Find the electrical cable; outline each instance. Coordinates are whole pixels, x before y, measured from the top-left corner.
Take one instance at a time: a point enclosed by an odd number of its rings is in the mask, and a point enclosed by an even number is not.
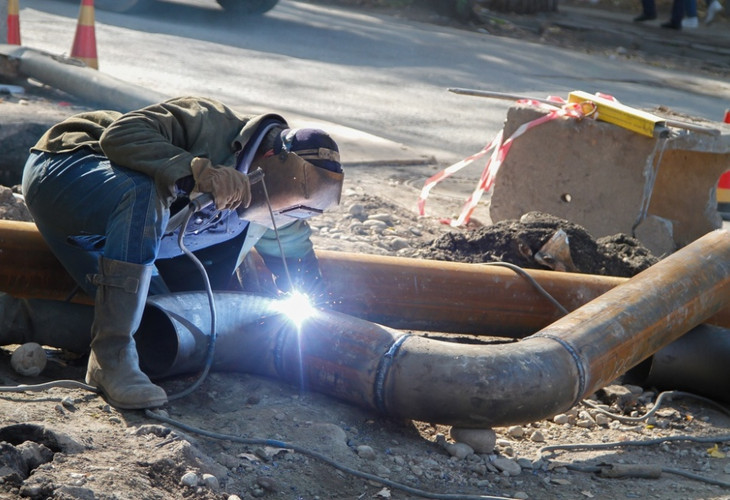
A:
[[[63,380],[56,380],[44,383],[30,385],[4,386],[0,386],[0,392],[16,392],[37,391],[41,391],[53,388],[57,388],[80,389],[95,393],[101,392],[97,388],[75,380]]]
[[[506,267],[525,278],[537,291],[547,299],[562,313],[566,315],[570,312],[542,287],[529,273],[519,266],[506,262],[486,262],[481,264],[485,265]]]
[[[596,450],[620,448],[628,446],[648,446],[670,442],[686,442],[707,443],[730,442],[730,435],[708,436],[701,436],[678,435],[644,440],[635,440],[601,443],[579,443],[560,445],[551,445],[543,447],[538,450],[539,459],[543,453],[561,450],[566,451]],[[672,397],[690,397],[709,404],[730,415],[730,411],[712,400],[705,397],[682,391],[666,391],[659,394],[652,409],[638,417],[627,417],[608,412],[588,401],[581,402],[617,420],[628,422],[639,422],[647,419],[659,409],[665,399],[671,400]],[[718,486],[730,488],[730,482],[710,478],[680,469],[661,466],[661,471]],[[564,464],[569,469],[584,472],[601,472],[601,467],[581,466],[573,464]]]
[[[234,442],[246,445],[252,445],[267,446],[284,449],[289,449],[318,460],[336,469],[354,476],[379,483],[389,487],[425,498],[440,500],[515,500],[509,497],[459,494],[444,494],[428,492],[345,466],[331,459],[320,453],[298,445],[277,440],[258,438],[246,438],[204,430],[164,416],[149,410],[145,410],[145,416],[172,425],[186,431],[214,439]]]
[[[185,246],[184,241],[185,231],[190,219],[196,211],[196,205],[191,203],[178,235],[178,244],[183,253],[189,257],[199,271],[204,282],[205,291],[208,298],[211,319],[210,322],[210,335],[204,368],[194,383],[186,389],[175,394],[168,395],[168,401],[179,399],[188,395],[194,391],[200,386],[207,376],[213,363],[217,338],[217,329],[216,318],[217,314],[215,302],[208,274],[202,262]]]
[[[595,410],[623,423],[628,423],[639,422],[647,419],[659,409],[665,398],[671,400],[675,397],[690,397],[696,399],[714,407],[730,417],[730,410],[713,400],[705,397],[687,392],[679,391],[664,391],[659,394],[652,409],[643,415],[635,417],[631,417],[613,413],[601,408],[594,403],[588,400],[581,401],[583,404],[592,408]]]

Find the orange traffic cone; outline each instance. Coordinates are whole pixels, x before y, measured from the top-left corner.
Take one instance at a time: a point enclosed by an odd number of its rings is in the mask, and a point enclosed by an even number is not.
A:
[[[98,69],[98,61],[96,47],[94,20],[94,9],[93,0],[82,0],[75,37],[70,56],[79,59],[85,62],[91,68]]]
[[[7,11],[7,43],[13,45],[21,45],[19,18],[19,7],[18,0],[8,0]]]

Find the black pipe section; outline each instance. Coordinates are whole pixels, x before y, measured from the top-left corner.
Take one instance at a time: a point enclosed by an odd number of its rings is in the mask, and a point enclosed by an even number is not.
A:
[[[76,353],[85,353],[89,351],[91,336],[91,325],[93,321],[93,307],[85,305],[42,299],[23,299],[0,293],[0,345],[22,344],[30,342],[46,345],[70,351]]]
[[[282,301],[242,292],[216,292],[217,334],[215,355],[211,369],[215,371],[230,371],[251,373],[280,379],[307,389],[325,393],[361,406],[377,409],[378,405],[374,396],[374,380],[380,377],[382,358],[404,333],[336,312],[316,310],[299,328],[282,310]],[[150,297],[139,330],[135,336],[141,367],[151,378],[158,379],[200,370],[204,364],[209,339],[210,315],[207,296],[200,291]]]
[[[661,391],[668,390],[678,390],[690,392],[730,404],[730,329],[704,324],[695,328],[648,359],[627,373],[625,378],[625,382],[647,387],[653,387]]]

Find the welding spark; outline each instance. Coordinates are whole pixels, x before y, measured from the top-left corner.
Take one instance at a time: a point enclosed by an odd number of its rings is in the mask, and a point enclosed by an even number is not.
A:
[[[314,313],[315,309],[311,303],[310,299],[306,294],[296,290],[294,290],[283,298],[279,300],[278,311],[284,314],[299,328],[304,321]]]

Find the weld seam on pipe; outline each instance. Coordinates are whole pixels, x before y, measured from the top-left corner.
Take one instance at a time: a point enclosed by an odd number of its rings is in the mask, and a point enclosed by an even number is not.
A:
[[[570,407],[577,405],[580,401],[585,390],[587,379],[585,366],[583,364],[578,353],[570,343],[559,337],[546,333],[537,333],[527,338],[545,338],[553,340],[559,344],[568,352],[575,363],[578,373],[578,378],[579,386],[576,398],[573,402]]]
[[[385,402],[385,383],[388,374],[394,362],[396,356],[402,345],[407,339],[411,337],[411,334],[405,334],[395,341],[381,359],[378,365],[374,379],[374,403],[377,409],[383,414],[387,414],[387,408]]]

